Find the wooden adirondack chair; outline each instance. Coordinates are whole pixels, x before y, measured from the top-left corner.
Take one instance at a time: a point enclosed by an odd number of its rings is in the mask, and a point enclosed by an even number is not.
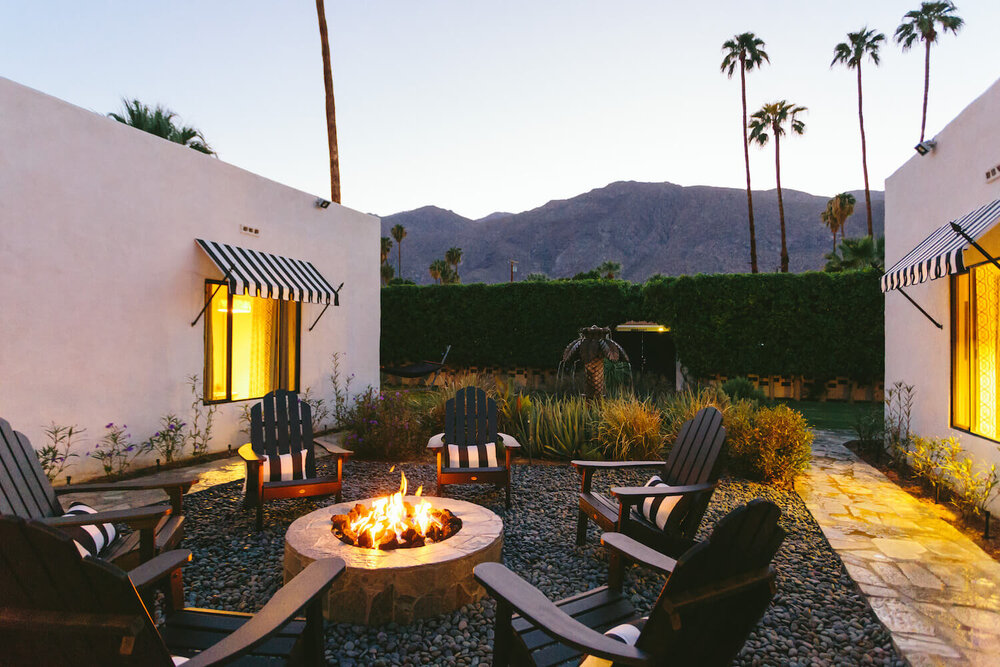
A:
[[[505,504],[508,509],[511,503],[510,476],[512,450],[521,446],[512,436],[497,432],[497,408],[495,400],[487,397],[482,389],[470,386],[459,390],[455,397],[446,401],[444,432],[434,436],[429,440],[428,448],[436,453],[437,471],[437,495],[441,495],[447,484],[491,483],[505,489]]]
[[[777,524],[781,511],[771,502],[756,500],[737,509],[719,521],[708,540],[697,544],[675,561],[618,533],[605,533],[601,540],[616,558],[626,558],[670,575],[647,619],[638,619],[627,594],[622,593],[620,580],[554,604],[524,579],[497,563],[484,563],[475,567],[474,576],[497,602],[493,666],[574,664],[589,655],[581,665],[684,666],[729,666],[769,605],[775,591],[775,575],[770,563],[786,534]]]
[[[705,407],[683,425],[666,461],[626,461],[614,462],[573,460],[572,464],[582,473],[577,530],[577,545],[584,545],[588,519],[594,520],[603,531],[613,531],[626,534],[644,544],[675,557],[694,544],[693,539],[717,484],[719,472],[717,463],[725,441],[725,430],[722,425],[722,415],[715,407]],[[597,470],[636,468],[659,467],[662,485],[637,487],[617,487],[610,489],[615,501],[592,490],[592,475]],[[660,525],[649,518],[656,518]]]
[[[53,488],[42,468],[32,445],[24,434],[13,430],[7,421],[0,417],[0,513],[38,520],[52,526],[66,528],[112,523],[125,523],[134,531],[130,535],[118,537],[101,551],[101,557],[124,567],[131,567],[152,558],[157,553],[175,547],[183,537],[182,497],[198,479],[189,476],[168,481],[132,481],[112,483],[82,484]],[[169,495],[170,505],[163,504],[139,508],[66,516],[58,497],[67,494],[99,491],[144,490],[161,489]]]
[[[263,523],[263,502],[270,499],[317,496],[335,494],[337,503],[341,501],[343,462],[352,452],[329,442],[321,442],[313,437],[310,405],[299,400],[296,393],[284,390],[277,390],[264,396],[261,402],[251,407],[250,443],[245,444],[237,451],[246,464],[245,507],[256,509],[256,529],[261,530]],[[335,458],[337,471],[335,475],[318,476],[316,471],[314,445],[319,445]],[[267,475],[260,474],[266,466]]]
[[[282,658],[289,664],[316,666],[324,662],[322,599],[333,580],[344,571],[344,561],[337,558],[315,561],[274,595],[262,610],[254,615],[183,607],[180,569],[192,558],[189,550],[168,551],[128,573],[100,559],[89,556],[81,558],[69,537],[38,522],[8,516],[0,517],[0,649],[0,665],[71,665],[165,667],[176,665],[171,656],[190,657],[185,667],[225,664],[274,664],[268,660]],[[160,587],[167,593],[163,625],[157,629],[139,593],[148,594]],[[306,619],[293,618],[305,607]]]

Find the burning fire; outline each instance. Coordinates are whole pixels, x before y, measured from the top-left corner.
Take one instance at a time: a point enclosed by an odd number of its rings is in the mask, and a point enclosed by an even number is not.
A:
[[[407,489],[406,475],[401,472],[400,491],[390,496],[374,499],[370,508],[360,503],[356,504],[348,514],[332,515],[333,532],[341,540],[356,546],[383,550],[399,548],[423,546],[427,542],[438,542],[454,534],[461,526],[461,521],[448,510],[436,510],[427,500],[421,500],[415,505],[404,500]],[[422,493],[422,485],[414,494],[419,497]]]

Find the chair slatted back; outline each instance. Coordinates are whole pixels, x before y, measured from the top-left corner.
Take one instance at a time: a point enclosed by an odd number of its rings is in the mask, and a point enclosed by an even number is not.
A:
[[[255,454],[275,459],[282,454],[298,455],[302,450],[306,451],[305,470],[301,469],[299,456],[292,456],[294,473],[293,479],[304,479],[316,477],[311,416],[311,409],[308,403],[299,400],[296,393],[285,390],[276,390],[265,395],[262,400],[251,408],[251,445]],[[277,466],[272,466],[272,471],[276,470]]]
[[[68,536],[40,523],[13,516],[1,516],[0,522],[0,588],[0,644],[3,664],[145,666],[166,667],[172,664],[169,653],[139,596],[125,572],[106,562],[92,557],[82,558]]]
[[[14,431],[6,420],[0,418],[0,514],[9,514],[27,518],[42,518],[61,515],[63,510],[30,442],[24,434]]]
[[[462,447],[497,443],[498,453],[502,450],[497,435],[497,406],[495,400],[487,397],[485,390],[472,386],[459,389],[454,398],[447,400],[445,408],[445,423],[444,428],[445,460],[449,466],[459,464],[449,460],[447,445],[453,444]]]
[[[773,503],[758,499],[738,508],[719,521],[708,540],[697,544],[682,555],[664,587],[637,642],[637,646],[672,663],[704,666],[730,665],[769,605],[773,595],[774,574],[770,564],[785,536],[785,531],[778,524],[780,510]]]
[[[677,486],[701,484],[718,480],[720,469],[718,462],[724,445],[726,433],[721,412],[714,407],[708,406],[698,411],[694,417],[683,424],[665,463],[661,477],[668,485]],[[693,537],[709,504],[711,493],[702,493],[684,496],[671,513],[664,528],[666,532]]]

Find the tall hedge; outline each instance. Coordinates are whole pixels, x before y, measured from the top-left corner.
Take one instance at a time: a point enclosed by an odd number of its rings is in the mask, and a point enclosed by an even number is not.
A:
[[[564,347],[576,337],[579,327],[594,325],[614,325],[637,317],[641,303],[641,286],[623,281],[587,280],[520,283],[385,287],[381,290],[382,322],[381,353],[383,365],[425,359],[439,359],[446,345],[453,345],[448,361],[460,366],[510,366],[545,368],[556,368]]]
[[[459,366],[510,366],[554,368],[565,345],[576,337],[578,328],[592,324],[615,325],[628,320],[648,320],[670,325],[679,357],[694,376],[727,375],[802,375],[819,379],[846,376],[864,382],[882,377],[884,367],[883,298],[878,286],[878,272],[782,274],[723,274],[654,278],[642,286],[620,281],[589,280],[484,285],[399,286],[382,288],[382,362],[386,364],[438,358],[447,344],[454,346],[448,360]]]
[[[731,376],[751,374],[772,375],[800,375],[816,378],[847,376],[863,383],[882,377],[884,370],[884,305],[877,271],[862,272],[783,274],[718,274],[652,279],[643,288],[643,312],[650,319],[670,324],[679,358],[694,377],[704,377],[717,373]]]

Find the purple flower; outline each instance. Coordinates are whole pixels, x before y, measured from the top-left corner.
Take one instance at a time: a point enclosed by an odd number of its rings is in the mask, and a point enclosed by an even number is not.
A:
[[[111,429],[114,425],[113,422],[106,424],[105,428]]]
[[[130,446],[126,447],[125,451],[131,451],[135,448],[134,447],[133,445],[128,445]]]

